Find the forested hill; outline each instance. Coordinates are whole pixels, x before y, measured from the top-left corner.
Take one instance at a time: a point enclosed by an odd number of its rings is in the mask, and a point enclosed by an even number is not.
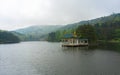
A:
[[[42,34],[40,35],[44,34],[49,33],[49,32],[57,30],[63,26],[60,25],[35,25],[37,26],[32,26],[21,29],[16,30],[14,31],[22,34]]]
[[[112,38],[116,39],[116,38],[118,39],[119,38],[120,24],[120,13],[116,13],[118,14],[113,14],[111,15],[98,18],[90,20],[82,21],[76,23],[60,26],[62,25],[41,25],[33,26],[21,29],[19,29],[11,32],[13,33],[21,39],[21,40],[26,41],[34,41],[43,40],[58,41],[63,37],[64,33],[71,33],[75,31],[76,31],[77,28],[82,25],[88,24],[94,26],[96,30],[97,36],[99,36],[98,38],[101,40],[106,39],[114,39]],[[102,37],[99,37],[101,36],[102,34]]]
[[[0,30],[0,44],[3,43],[16,43],[20,42],[20,39],[16,36],[10,32],[6,31],[4,31]]]
[[[33,26],[21,29],[20,29],[13,31],[9,32],[5,31],[1,31],[0,29],[0,43],[10,43],[19,42],[20,40],[25,41],[33,41],[42,40],[57,41],[61,40],[61,39],[65,33],[73,33],[79,26],[87,24],[94,26],[96,32],[98,37],[96,37],[100,40],[120,40],[120,13],[116,14],[114,14],[107,16],[102,17],[90,20],[85,21],[81,21],[77,23],[65,25],[64,26],[58,25],[51,25]]]
[[[106,40],[113,41],[115,40],[120,41],[120,13],[116,14],[113,14],[109,16],[101,17],[96,19],[85,21],[77,22],[79,23],[69,24],[67,25],[55,32],[49,33],[48,38],[49,41],[60,41],[63,37],[65,33],[74,33],[72,32],[76,31],[77,28],[80,28],[80,26],[85,25],[89,25],[93,26],[96,32],[97,39],[100,40]]]
[[[12,31],[12,33],[14,33],[16,36],[18,36],[22,41],[38,41],[41,40],[41,38],[43,38],[44,37],[45,40],[45,37],[48,37],[44,35],[47,35],[49,33],[53,32],[57,30],[62,27],[61,25],[36,25],[36,26],[30,26],[30,27],[27,27],[22,29],[18,29],[18,30]],[[45,37],[44,36],[45,36]]]
[[[76,23],[70,24],[67,25],[61,28],[60,30],[73,29],[74,29],[81,25],[88,24],[88,23],[92,25],[93,25],[97,23],[101,24],[99,23],[111,22],[109,21],[113,22],[120,21],[120,13],[116,13],[118,14],[111,14],[111,15],[98,18],[90,20],[82,21]]]

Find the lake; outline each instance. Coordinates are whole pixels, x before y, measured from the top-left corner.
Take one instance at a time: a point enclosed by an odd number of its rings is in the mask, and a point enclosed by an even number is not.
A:
[[[38,42],[24,42],[13,44],[0,44],[0,75],[120,75],[120,52],[116,51],[114,51],[114,48],[109,47],[99,48],[79,47],[73,48],[61,47],[61,43],[42,42]],[[120,50],[119,47],[117,49]],[[111,48],[112,50],[108,50]],[[113,47],[115,46],[111,46]],[[116,45],[115,47],[116,49]]]

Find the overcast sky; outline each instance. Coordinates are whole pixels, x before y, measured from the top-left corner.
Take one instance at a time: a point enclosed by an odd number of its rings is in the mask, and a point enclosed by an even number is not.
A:
[[[0,0],[0,29],[7,30],[12,30],[33,25],[63,25],[78,22],[84,20],[88,20],[103,16],[109,15],[113,13],[119,13],[120,11],[120,0]]]

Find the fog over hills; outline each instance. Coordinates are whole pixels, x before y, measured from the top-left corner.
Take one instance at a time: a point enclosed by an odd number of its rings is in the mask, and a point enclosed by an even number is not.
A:
[[[21,35],[19,35],[19,33],[24,35],[25,37],[22,36],[22,39],[25,40],[40,40],[41,37],[48,34],[49,33],[53,32],[61,28],[62,27],[64,26],[60,25],[35,25],[37,26],[32,26],[25,28],[20,29],[13,31],[12,32],[19,37],[21,37]]]
[[[31,26],[29,27],[16,30],[15,31],[22,34],[29,34],[33,33],[38,34],[38,33],[42,34],[46,34],[53,31],[57,30],[62,27],[64,26],[58,25],[37,25],[35,26]]]
[[[46,36],[50,33],[53,32],[66,30],[75,29],[79,26],[81,25],[88,24],[88,23],[92,25],[96,25],[94,24],[99,23],[112,22],[116,21],[114,22],[119,21],[120,21],[120,13],[116,13],[118,14],[111,14],[111,15],[98,18],[90,20],[82,21],[76,23],[64,25],[41,25],[31,26],[29,27],[16,30],[13,32],[17,32],[14,34],[17,34],[19,37],[22,35],[19,36],[20,35],[16,33],[18,33],[23,34],[22,36],[25,35],[25,38],[23,39],[27,40],[25,39],[30,40],[40,40],[40,38]]]

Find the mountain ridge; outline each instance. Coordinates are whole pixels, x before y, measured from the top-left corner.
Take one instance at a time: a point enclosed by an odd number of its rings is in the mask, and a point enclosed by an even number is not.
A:
[[[72,29],[76,28],[80,25],[89,24],[95,25],[93,24],[100,23],[104,23],[105,22],[117,20],[120,21],[120,13],[118,13],[114,14],[116,13],[106,16],[93,19],[89,20],[85,20],[78,22],[70,24],[65,25],[62,29],[64,30],[65,29],[69,29],[67,28]]]
[[[37,26],[39,25],[33,26],[31,26],[29,27],[16,30],[14,31],[22,34],[25,34],[23,35],[27,36],[27,38],[32,38],[28,40],[30,40],[35,39],[33,40],[38,40],[42,37],[44,36],[48,36],[49,34],[49,33],[58,31],[71,30],[75,29],[79,26],[81,25],[88,24],[94,25],[98,23],[113,22],[120,21],[120,13],[115,13],[117,14],[112,14],[108,16],[101,17],[94,19],[82,21],[75,23],[64,25],[49,25],[45,26],[47,25],[43,25]]]
[[[24,35],[24,39],[21,40],[25,40],[30,41],[28,40],[32,41],[36,40],[40,40],[41,36],[42,38],[43,36],[49,34],[47,33],[53,32],[57,30],[61,27],[63,26],[59,25],[55,25],[57,26],[53,25],[44,25],[46,26],[42,25],[35,25],[37,26],[32,26],[25,28],[19,29],[11,32],[16,32]],[[17,33],[16,35],[21,38]]]

